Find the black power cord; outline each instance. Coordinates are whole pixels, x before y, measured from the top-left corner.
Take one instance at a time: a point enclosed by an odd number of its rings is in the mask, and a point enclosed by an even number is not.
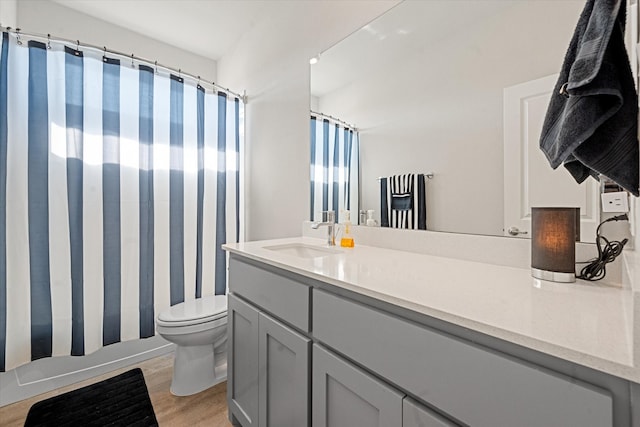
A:
[[[606,264],[612,262],[621,254],[624,247],[628,241],[626,238],[621,241],[611,241],[600,235],[600,229],[603,224],[613,221],[628,220],[627,214],[623,214],[607,219],[599,224],[596,231],[596,244],[598,251],[598,256],[591,260],[583,263],[588,263],[580,272],[577,278],[590,281],[596,281],[605,277],[606,273]]]

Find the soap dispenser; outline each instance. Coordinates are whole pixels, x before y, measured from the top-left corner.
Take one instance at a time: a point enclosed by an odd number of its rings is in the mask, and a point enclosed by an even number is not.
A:
[[[354,241],[353,237],[351,233],[351,227],[352,225],[350,219],[350,211],[345,211],[345,215],[344,230],[341,240],[341,246],[350,248],[354,247]]]

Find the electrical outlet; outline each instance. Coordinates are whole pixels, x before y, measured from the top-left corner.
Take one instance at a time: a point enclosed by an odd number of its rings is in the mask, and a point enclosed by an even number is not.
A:
[[[602,207],[602,211],[605,212],[626,213],[629,212],[629,200],[628,193],[624,191],[619,192],[601,193]]]

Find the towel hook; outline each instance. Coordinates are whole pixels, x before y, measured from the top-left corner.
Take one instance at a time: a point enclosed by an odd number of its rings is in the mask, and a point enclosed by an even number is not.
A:
[[[559,95],[560,94],[568,98],[569,98],[570,95],[567,90],[568,82],[565,82],[561,87],[559,91]]]

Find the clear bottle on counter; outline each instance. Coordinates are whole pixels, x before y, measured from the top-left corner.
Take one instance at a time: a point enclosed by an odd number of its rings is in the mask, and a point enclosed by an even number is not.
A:
[[[374,210],[368,210],[367,212],[367,216],[366,225],[369,226],[377,226],[377,222],[374,217]]]
[[[351,228],[350,213],[349,211],[345,211],[344,231],[342,236],[340,245],[343,247],[347,247],[350,248],[354,247],[354,241],[353,237],[351,233]]]

